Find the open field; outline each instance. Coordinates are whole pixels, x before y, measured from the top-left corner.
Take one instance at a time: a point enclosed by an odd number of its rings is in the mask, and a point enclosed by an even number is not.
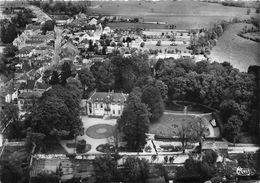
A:
[[[126,17],[140,17],[145,22],[166,22],[169,24],[175,24],[177,27],[177,29],[187,29],[200,28],[208,26],[216,22],[223,20],[229,20],[234,17],[249,18],[246,14],[247,9],[243,8],[223,6],[220,4],[202,2],[186,1],[180,1],[172,2],[174,1],[154,2],[147,2],[129,1],[125,2],[121,1],[113,2],[108,2],[92,1],[89,9],[91,13],[106,15],[116,15]],[[253,14],[253,10],[251,14]]]
[[[216,46],[214,47],[213,48],[210,56],[213,62],[214,61],[221,62],[226,61],[230,62],[234,67],[240,69],[238,70],[243,71],[247,72],[248,67],[251,65],[260,65],[260,43],[245,39],[237,35],[243,28],[246,24],[248,28],[253,25],[251,25],[243,23],[239,23],[229,26],[228,28],[224,33],[219,39]]]

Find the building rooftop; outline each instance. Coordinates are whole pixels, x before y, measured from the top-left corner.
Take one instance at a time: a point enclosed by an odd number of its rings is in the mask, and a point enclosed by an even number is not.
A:
[[[94,91],[90,96],[91,97],[87,100],[90,102],[103,102],[107,103],[105,102],[112,103],[123,103],[125,102],[127,98],[127,94],[120,93],[108,92],[98,92]]]
[[[28,80],[24,83],[25,82],[21,83],[21,84],[19,88],[21,90],[33,90],[34,89],[35,81],[36,80]]]
[[[26,99],[39,98],[42,96],[42,92],[36,91],[33,91],[29,92],[24,92],[19,95],[18,98],[22,99]]]

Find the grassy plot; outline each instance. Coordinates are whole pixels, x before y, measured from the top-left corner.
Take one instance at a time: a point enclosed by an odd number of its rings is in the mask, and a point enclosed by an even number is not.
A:
[[[195,122],[199,123],[199,119],[194,116],[189,115],[180,115],[168,114],[164,114],[159,121],[150,125],[149,133],[160,135],[171,136],[177,136],[178,134],[179,126],[180,128],[181,124],[186,124],[191,122]]]
[[[245,39],[237,35],[245,26],[249,27],[254,25],[251,25],[243,23],[237,23],[230,26],[229,26],[227,30],[224,33],[219,39],[217,42],[217,44],[212,50],[210,57],[211,57],[212,61],[216,61],[220,62],[227,61],[231,63],[234,67],[239,69],[240,71],[244,71],[246,72],[249,66],[252,65],[260,65],[260,43]]]

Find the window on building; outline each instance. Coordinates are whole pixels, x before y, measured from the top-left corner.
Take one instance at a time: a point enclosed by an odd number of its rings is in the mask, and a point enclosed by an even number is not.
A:
[[[118,110],[118,115],[120,115],[121,114],[121,110]]]
[[[113,114],[115,114],[115,110],[113,110]]]

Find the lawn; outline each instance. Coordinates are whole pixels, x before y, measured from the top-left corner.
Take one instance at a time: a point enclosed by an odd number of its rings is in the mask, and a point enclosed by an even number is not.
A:
[[[248,28],[253,25],[251,25],[243,23],[237,23],[229,26],[227,30],[224,33],[219,39],[216,46],[214,47],[213,48],[210,56],[213,62],[214,61],[221,62],[226,61],[230,62],[236,69],[237,67],[240,71],[244,71],[247,72],[248,67],[251,65],[260,65],[260,43],[255,42],[247,39],[245,39],[237,35],[245,26],[246,24]]]
[[[150,125],[149,133],[166,136],[176,136],[178,132],[178,129],[181,124],[185,124],[191,122],[199,122],[199,119],[192,115],[185,115],[177,114],[179,115],[171,114],[164,114],[160,119],[159,121]]]
[[[213,21],[214,22],[220,21],[224,19],[229,20],[236,16],[241,17],[250,17],[246,15],[247,8],[243,8],[224,6],[220,4],[182,0],[184,1],[175,1],[151,2],[147,1],[143,2],[137,1],[111,1],[107,2],[101,1],[92,1],[89,10],[90,14],[116,15],[126,17],[140,17],[145,22],[166,22],[170,24],[175,24],[177,27],[177,29],[187,29],[200,28],[211,25]]]

